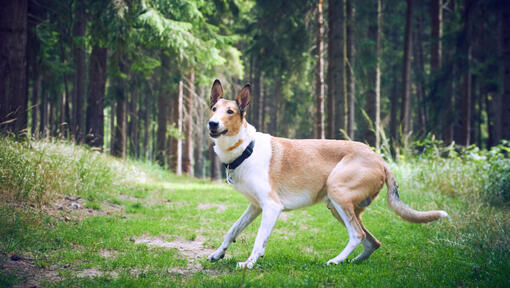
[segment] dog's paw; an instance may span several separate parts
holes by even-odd
[[[209,256],[207,259],[208,261],[213,262],[217,261],[224,258],[225,256],[225,252],[222,250],[218,250],[216,251],[210,255]]]
[[[239,269],[245,269],[245,268],[249,269],[253,268],[254,264],[254,262],[250,260],[248,260],[244,262],[238,262],[236,267]]]
[[[326,262],[327,266],[334,265],[342,264],[348,261],[345,260],[347,259],[341,260],[342,259],[332,258],[334,259],[330,259],[327,263]]]

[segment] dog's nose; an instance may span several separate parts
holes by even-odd
[[[214,130],[218,129],[219,123],[220,122],[210,121],[208,122],[209,128],[209,129]]]

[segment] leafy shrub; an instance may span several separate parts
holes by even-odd
[[[510,159],[506,159],[497,159],[491,162],[490,169],[488,175],[487,182],[484,188],[485,191],[483,191],[488,199],[492,203],[497,204],[510,205]]]

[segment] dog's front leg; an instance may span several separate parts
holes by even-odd
[[[252,204],[250,204],[243,214],[233,225],[228,232],[223,242],[219,248],[208,257],[209,261],[213,262],[223,258],[225,254],[225,252],[233,241],[235,241],[236,237],[260,214],[262,210],[258,207]]]
[[[269,237],[280,214],[283,208],[272,201],[268,201],[262,208],[262,218],[260,226],[258,231],[253,249],[251,254],[248,259],[244,262],[239,262],[237,265],[238,268],[252,268],[258,259],[260,257],[264,256],[265,250],[266,245]]]

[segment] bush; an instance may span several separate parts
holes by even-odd
[[[501,158],[503,159],[497,159],[491,162],[490,169],[488,175],[487,181],[483,191],[490,202],[494,204],[510,205],[510,159]]]

